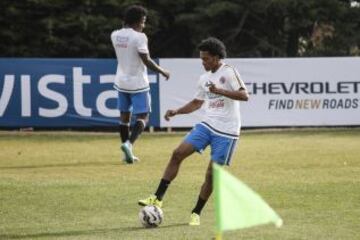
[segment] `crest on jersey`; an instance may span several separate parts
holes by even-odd
[[[219,81],[220,81],[221,84],[224,84],[226,80],[225,77],[222,76]]]
[[[209,80],[205,83],[206,88],[207,87],[210,87],[213,83]]]

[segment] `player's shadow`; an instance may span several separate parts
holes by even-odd
[[[60,237],[66,237],[75,236],[88,235],[105,233],[112,232],[120,232],[124,230],[121,228],[110,228],[108,229],[104,229],[84,230],[83,231],[77,230],[73,231],[53,232],[48,232],[29,234],[0,234],[0,239],[31,239],[35,238]]]
[[[135,227],[115,228],[104,229],[84,230],[82,231],[78,230],[73,231],[53,232],[48,232],[29,234],[0,234],[0,239],[27,239],[40,238],[67,237],[74,236],[89,235],[106,233],[113,232],[134,231],[142,231],[146,228],[140,226],[139,227]],[[149,230],[161,229],[166,228],[170,228],[186,226],[188,224],[184,223],[179,223],[177,224],[173,224],[161,226],[161,228],[150,228]]]
[[[0,170],[13,169],[28,169],[47,168],[68,167],[78,167],[97,166],[116,165],[121,165],[121,163],[115,162],[85,162],[83,163],[77,163],[59,164],[45,164],[41,165],[15,166],[4,166],[0,167]]]
[[[177,223],[175,224],[171,224],[162,226],[159,228],[174,228],[179,227],[188,226],[188,223]]]
[[[173,228],[186,226],[189,224],[185,223],[176,223],[174,224],[165,225],[161,225],[161,227],[157,228],[148,228],[146,229],[152,230],[168,228]],[[129,227],[123,228],[123,230],[128,231],[134,231],[143,230],[146,228],[139,226],[137,227]]]

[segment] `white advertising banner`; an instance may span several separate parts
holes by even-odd
[[[241,102],[242,127],[322,126],[341,126],[360,125],[360,57],[341,57],[339,58],[291,58],[269,59],[226,59],[225,62],[237,68],[250,94],[249,102]],[[205,72],[200,59],[160,59],[161,66],[171,71],[170,81],[160,80],[160,110],[161,118],[160,127],[191,127],[202,119],[203,110],[185,115],[179,115],[173,118],[168,122],[163,119],[166,110],[179,108],[194,98],[196,85],[200,75]]]

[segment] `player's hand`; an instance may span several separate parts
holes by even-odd
[[[165,80],[168,80],[170,77],[170,72],[166,70],[164,70],[160,73],[165,77]]]
[[[215,85],[215,84],[211,82],[210,81],[207,85],[208,88],[211,93],[218,93],[218,89],[219,90]]]
[[[164,116],[165,120],[168,121],[170,120],[170,117],[172,117],[176,115],[177,113],[177,111],[175,110],[167,110]]]

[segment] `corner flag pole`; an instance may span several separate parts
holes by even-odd
[[[220,184],[219,173],[214,170],[215,166],[216,167],[214,163],[212,164],[213,178],[213,185],[215,194],[214,195],[215,208],[216,224],[216,233],[215,240],[222,240],[221,217],[221,215],[219,210],[220,202],[220,198],[219,194]]]
[[[216,234],[215,240],[222,240],[222,233],[220,232]]]

